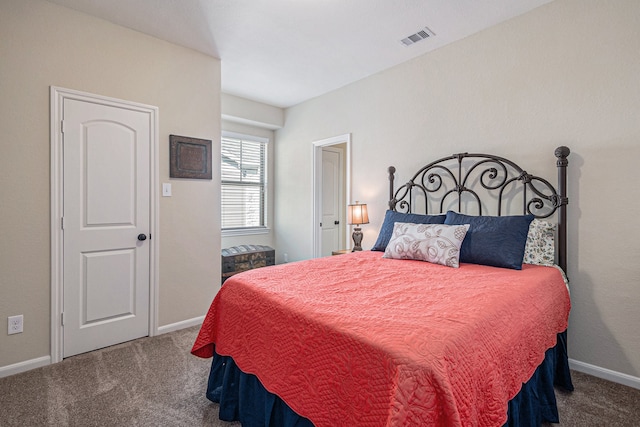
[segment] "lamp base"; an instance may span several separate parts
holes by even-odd
[[[361,232],[361,228],[357,227],[353,230],[352,238],[354,242],[354,248],[353,246],[352,252],[358,251],[362,251],[361,243],[363,238],[363,233]]]

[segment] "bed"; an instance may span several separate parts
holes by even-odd
[[[566,173],[569,148],[559,147],[555,152],[558,175],[558,186],[527,172],[512,161],[495,155],[460,153],[431,162],[419,169],[407,183],[395,188],[395,168],[389,168],[389,207],[373,250],[268,267],[239,274],[228,280],[214,299],[192,349],[194,356],[213,357],[206,397],[219,403],[221,420],[240,420],[244,426],[375,426],[430,425],[527,426],[558,421],[553,384],[572,391],[566,351],[566,331],[570,305],[566,275]]]

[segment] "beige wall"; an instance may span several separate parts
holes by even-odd
[[[159,106],[159,181],[173,183],[173,198],[160,198],[159,326],[164,326],[203,315],[219,286],[220,269],[219,190],[219,160],[214,157],[214,180],[187,180],[169,179],[168,135],[175,134],[214,140],[214,153],[219,153],[220,117],[220,60],[39,0],[0,0],[0,164],[0,321],[0,368],[50,354],[50,190],[49,87],[53,85],[152,105]],[[6,330],[7,315],[24,314],[24,333],[8,336]]]
[[[248,125],[254,128],[267,129],[273,130],[281,128],[284,122],[284,110],[280,108],[222,92],[221,97],[222,120],[227,123],[232,122]]]
[[[570,146],[569,274],[571,281],[573,306],[569,332],[570,357],[575,360],[636,377],[640,377],[640,264],[640,227],[634,217],[640,208],[640,188],[637,184],[637,168],[640,153],[640,2],[633,0],[606,2],[595,0],[557,0],[527,14],[396,67],[286,110],[285,126],[276,133],[276,244],[280,252],[287,251],[291,260],[308,258],[312,255],[311,192],[312,141],[352,132],[352,198],[368,203],[371,224],[363,226],[365,248],[373,245],[388,201],[387,167],[392,164],[398,168],[398,182],[404,182],[428,160],[461,151],[496,153],[522,164],[527,170],[556,180],[554,149],[560,145]]]

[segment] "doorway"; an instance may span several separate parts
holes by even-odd
[[[313,241],[313,257],[329,256],[333,250],[350,248],[350,241],[348,237],[346,220],[347,202],[350,198],[350,152],[351,134],[347,134],[313,142]],[[332,186],[332,191],[325,191],[327,186]],[[330,171],[331,177],[324,176]],[[343,166],[338,165],[341,161]]]
[[[322,214],[321,218],[322,242],[322,246],[321,257],[332,255],[333,251],[344,249],[345,223],[345,219],[344,215],[346,203],[344,195],[344,157],[345,143],[322,148],[322,184],[321,206]]]
[[[157,156],[157,108],[70,90],[51,87],[52,191],[51,201],[52,247],[52,361],[148,335],[154,335],[156,330],[157,246]]]

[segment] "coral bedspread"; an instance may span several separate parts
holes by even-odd
[[[507,421],[507,402],[515,396],[543,359],[545,351],[556,344],[556,334],[566,329],[570,305],[569,294],[558,269],[551,267],[525,265],[521,271],[467,264],[457,269],[416,261],[383,259],[380,252],[361,252],[252,270],[230,278],[214,299],[192,350],[193,355],[211,357],[215,348],[218,354],[232,356],[239,368],[258,377],[266,389],[278,395],[295,411],[308,418],[317,426],[356,425],[376,426],[389,425],[464,425],[497,426]]]

